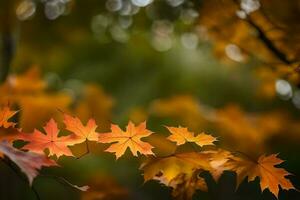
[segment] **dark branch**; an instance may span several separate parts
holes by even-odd
[[[13,20],[14,18],[12,12],[14,9],[13,5],[13,1],[6,1],[0,4],[0,8],[3,13],[0,17],[2,17],[0,19],[3,23],[0,26],[1,34],[0,32],[1,38],[1,42],[0,40],[1,48],[1,53],[0,58],[1,56],[0,71],[0,83],[6,80],[11,64],[12,59],[14,55],[15,49],[15,39],[13,33],[12,34],[13,28]]]
[[[289,65],[293,63],[293,61],[290,61],[284,53],[277,48],[274,44],[267,36],[263,30],[249,17],[245,20],[254,28],[255,28],[258,33],[258,37],[273,54],[274,55],[281,61],[284,63]]]
[[[269,39],[265,32],[251,17],[252,16],[247,15],[245,21],[255,29],[258,33],[258,37],[269,51],[272,52],[275,57],[276,57],[282,62],[289,65],[295,62],[296,61],[289,60],[286,54],[283,52],[278,48],[276,46],[271,39]],[[241,10],[239,0],[233,0],[233,1]]]
[[[1,158],[0,160],[7,166],[17,175],[19,179],[27,183],[25,184],[28,184],[28,182],[26,178],[20,174],[18,169],[16,169],[14,165],[13,165],[11,161],[5,158]],[[37,191],[33,185],[30,188],[33,192],[37,200],[41,200],[41,199]]]

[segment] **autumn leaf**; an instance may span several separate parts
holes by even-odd
[[[7,121],[19,111],[15,111],[11,110],[10,109],[8,106],[4,106],[6,107],[1,108],[0,113],[0,127],[8,128],[10,127],[14,127],[16,123],[10,122]]]
[[[39,154],[30,152],[24,152],[17,149],[13,147],[6,141],[1,141],[0,144],[0,153],[2,153],[6,156],[12,161],[17,164],[18,167],[25,173],[28,178],[30,185],[32,185],[33,179],[39,174],[38,170],[39,170],[44,166],[48,167],[53,166],[57,166],[57,165],[54,161],[49,159],[44,155]]]
[[[177,145],[181,145],[186,143],[187,142],[193,142],[195,143],[201,147],[205,145],[215,145],[212,143],[218,140],[214,137],[210,135],[204,134],[206,133],[201,133],[196,136],[194,136],[194,133],[189,131],[188,130],[187,128],[179,126],[180,127],[170,127],[166,126],[166,127],[171,133],[171,135],[166,139],[170,139],[169,140],[177,143]]]
[[[210,172],[215,181],[217,182],[223,173],[225,169],[225,167],[224,167],[233,155],[229,151],[222,149],[219,149],[215,150],[210,150],[202,152],[210,155],[209,161],[212,168],[212,169]]]
[[[189,173],[195,169],[211,170],[212,169],[210,165],[209,160],[210,156],[208,154],[196,152],[190,152],[184,153],[176,154],[160,158],[153,158],[148,160],[142,164],[140,168],[144,171],[144,181],[148,181],[152,179],[158,180],[162,183],[168,185],[172,179],[174,179],[178,174],[183,173]]]
[[[172,192],[172,196],[176,199],[185,200],[192,200],[194,194],[197,190],[201,190],[202,191],[207,192],[208,188],[204,178],[203,178],[198,175],[202,172],[194,169],[194,172],[190,174],[183,174],[183,173],[178,175],[170,182],[169,186],[173,188]]]
[[[59,130],[57,126],[57,123],[52,119],[51,118],[44,128],[46,134],[43,133],[38,130],[35,129],[33,133],[29,134],[23,133],[20,134],[18,138],[25,141],[26,141],[30,142],[24,146],[23,149],[38,153],[43,153],[45,149],[49,149],[49,156],[56,155],[58,159],[61,155],[69,156],[73,156],[72,152],[70,150],[67,146],[69,145],[73,145],[74,143],[74,137],[73,135],[65,136],[58,137]]]
[[[247,181],[254,181],[256,177],[260,177],[260,186],[262,191],[268,189],[272,193],[278,198],[279,186],[284,190],[295,189],[291,182],[285,177],[291,175],[289,172],[282,168],[277,168],[276,165],[283,163],[283,160],[277,157],[277,154],[273,154],[269,156],[263,155],[259,157],[257,161],[248,158],[236,157],[232,157],[227,163],[225,168],[229,170],[235,171],[237,174],[237,186],[239,186],[242,181],[247,177]]]
[[[0,127],[0,141],[3,140],[5,140],[9,142],[9,143],[15,141],[13,140],[17,140],[21,132],[21,129],[14,128],[12,127],[6,128]]]
[[[77,137],[78,142],[76,143],[81,143],[87,140],[94,141],[98,141],[98,134],[96,131],[97,126],[95,120],[93,119],[89,119],[89,120],[86,125],[86,126],[83,125],[79,118],[70,116],[71,115],[65,114],[64,115],[64,122],[66,126],[66,129],[76,135]]]
[[[152,179],[157,180],[161,183],[172,188],[173,188],[173,196],[180,199],[191,199],[195,191],[199,189],[204,191],[208,188],[203,178],[198,176],[201,172],[206,171],[211,171],[210,159],[211,155],[207,153],[191,152],[186,153],[176,154],[160,158],[154,158],[150,159],[142,164],[140,168],[144,173],[144,178],[145,182]]]
[[[129,148],[134,156],[138,156],[137,152],[139,152],[144,155],[154,155],[154,154],[151,149],[153,148],[149,143],[141,141],[141,137],[142,138],[146,137],[152,134],[152,132],[146,129],[146,122],[144,122],[136,126],[130,121],[127,126],[125,131],[124,131],[117,125],[112,124],[111,127],[111,131],[112,132],[108,133],[99,134],[99,140],[97,140],[101,143],[109,143],[116,142],[113,144],[107,149],[105,151],[113,153],[115,153],[117,159],[122,156],[125,152],[127,148]]]
[[[0,108],[0,140],[6,140],[10,142],[16,139],[15,137],[19,134],[19,130],[16,128],[14,128],[15,124],[16,123],[10,122],[7,121],[19,111],[17,111],[9,110],[11,109],[7,106]]]

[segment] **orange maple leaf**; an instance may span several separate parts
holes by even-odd
[[[193,142],[200,146],[201,147],[205,145],[215,145],[212,143],[218,140],[214,137],[210,135],[208,135],[203,132],[199,134],[196,136],[194,136],[194,133],[189,131],[188,130],[187,128],[179,126],[180,127],[170,127],[166,126],[166,127],[171,133],[171,135],[166,139],[169,139],[171,141],[176,142],[177,145],[181,145],[186,143],[187,142]]]
[[[273,154],[268,156],[263,155],[258,158],[258,162],[250,159],[246,159],[239,157],[232,157],[230,161],[228,161],[226,168],[233,171],[237,172],[237,187],[241,183],[244,178],[248,177],[247,180],[250,181],[254,181],[256,177],[260,177],[260,186],[262,191],[268,189],[272,193],[278,198],[279,186],[283,189],[287,190],[291,189],[295,189],[291,182],[285,177],[291,174],[284,169],[275,167],[275,166],[280,164],[284,161],[277,157],[277,154]]]
[[[45,149],[49,149],[49,156],[56,155],[58,159],[61,155],[69,156],[73,156],[72,152],[70,150],[67,146],[75,144],[74,143],[74,137],[73,135],[65,136],[58,137],[59,130],[57,126],[57,123],[52,119],[50,119],[48,123],[43,127],[46,133],[46,134],[43,133],[38,130],[35,129],[33,133],[29,134],[23,133],[20,134],[18,138],[19,139],[30,142],[24,146],[23,149],[30,150],[28,151],[39,153],[43,153]]]
[[[10,122],[7,121],[19,111],[15,111],[9,110],[11,109],[7,106],[6,106],[0,109],[0,127],[8,128],[10,127],[14,127],[16,123]]]
[[[79,118],[70,116],[71,115],[64,114],[64,122],[66,126],[66,129],[75,134],[77,142],[73,144],[80,143],[81,143],[87,140],[94,141],[98,141],[98,137],[99,135],[96,131],[97,126],[96,123],[94,119],[89,119],[89,120],[86,125],[86,126],[83,125]]]
[[[152,134],[152,132],[146,129],[146,122],[144,122],[136,126],[130,121],[127,126],[125,131],[124,131],[117,125],[112,124],[111,127],[111,132],[108,133],[104,133],[99,135],[99,140],[97,140],[101,143],[110,143],[115,142],[117,143],[113,144],[107,149],[105,151],[113,153],[115,153],[117,159],[122,156],[125,152],[127,148],[129,148],[134,156],[138,156],[137,152],[140,152],[141,154],[148,155],[154,155],[154,154],[151,149],[154,147],[150,145],[151,144],[141,141],[141,137],[142,138],[146,137]]]

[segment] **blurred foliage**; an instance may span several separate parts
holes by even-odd
[[[51,116],[62,122],[59,109],[76,115],[85,122],[92,116],[98,121],[100,131],[108,131],[111,122],[125,125],[129,119],[138,122],[146,121],[151,129],[158,130],[158,134],[149,138],[150,143],[161,148],[157,154],[164,155],[174,152],[176,146],[165,138],[167,131],[160,125],[184,125],[196,132],[206,131],[222,139],[220,145],[232,150],[239,150],[254,156],[263,153],[279,152],[287,161],[285,165],[295,176],[291,180],[299,189],[300,163],[298,154],[300,137],[299,116],[300,101],[299,78],[299,63],[300,1],[259,0],[121,0],[91,1],[69,0],[0,0],[0,72],[1,76],[0,97],[0,104],[8,103],[20,111],[14,119],[25,132],[43,126]],[[138,170],[139,161],[128,156],[115,162],[112,155],[105,154],[102,147],[89,142],[91,153],[78,160],[69,158],[60,159],[59,164],[66,166],[62,169],[46,169],[50,173],[62,174],[69,179],[76,182],[84,182],[91,186],[91,190],[81,194],[48,179],[38,178],[34,183],[40,194],[42,199],[171,199],[170,190],[151,181],[145,184]],[[243,183],[237,192],[235,192],[233,175],[228,173],[217,184],[212,181],[208,184],[212,189],[207,193],[197,192],[194,199],[273,199],[269,193],[260,194],[258,187],[252,187]],[[33,195],[26,184],[22,182],[8,169],[0,164],[0,172],[2,179],[0,186],[0,199],[32,199]],[[280,195],[280,199],[298,199],[300,194],[292,191]],[[71,149],[77,155],[86,150],[84,144]],[[185,144],[178,151],[192,148]]]

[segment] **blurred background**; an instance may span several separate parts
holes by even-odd
[[[263,154],[280,153],[280,157],[286,161],[282,166],[295,175],[291,179],[295,186],[299,188],[300,166],[299,154],[300,134],[300,81],[299,77],[300,33],[300,1],[262,0],[61,0],[0,0],[0,103],[8,102],[20,111],[14,119],[24,131],[31,132],[35,128],[39,129],[52,117],[60,121],[62,117],[57,108],[76,115],[85,121],[94,116],[99,125],[98,132],[109,131],[110,122],[120,124],[123,129],[129,120],[137,123],[147,120],[147,127],[157,133],[146,140],[154,146],[156,155],[167,155],[173,152],[177,146],[163,138],[169,135],[163,125],[173,126],[182,125],[197,133],[204,131],[219,138],[218,145],[229,150],[238,150],[254,156]],[[60,175],[78,185],[88,185],[92,188],[87,192],[81,193],[50,178],[39,177],[33,182],[42,199],[76,199],[91,200],[132,199],[136,200],[171,199],[171,189],[154,181],[144,183],[139,167],[141,160],[133,157],[127,152],[125,156],[116,161],[113,155],[103,152],[107,145],[90,142],[91,153],[78,160],[67,157],[62,158],[57,162],[64,167],[43,170],[44,173]],[[270,192],[260,192],[258,180],[253,183],[243,182],[239,189],[235,191],[235,179],[233,173],[225,173],[219,183],[215,183],[208,177],[209,192],[196,192],[193,199],[274,199]],[[34,195],[26,183],[22,181],[4,165],[0,165],[0,199],[35,199]],[[280,192],[279,198],[291,200],[300,199],[300,195],[297,191]],[[75,155],[79,155],[86,150],[83,144],[71,148]],[[182,147],[182,151],[190,150],[188,145]]]

